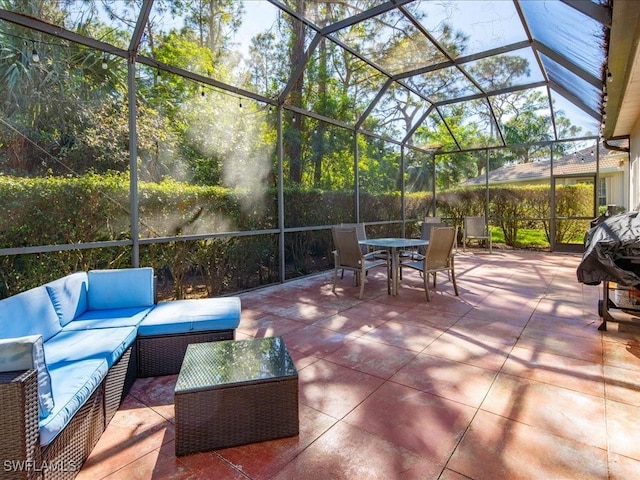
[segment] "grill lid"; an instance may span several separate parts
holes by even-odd
[[[585,236],[585,250],[582,260],[577,269],[577,277],[579,282],[589,285],[596,285],[603,281],[613,281],[625,286],[634,287],[640,285],[640,219],[638,210],[612,216],[590,229]]]

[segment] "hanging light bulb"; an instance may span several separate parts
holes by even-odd
[[[239,108],[242,108],[242,99],[243,98],[239,97]]]
[[[102,63],[101,66],[103,70],[107,70],[108,68],[108,64],[106,55],[106,51],[103,55]]]
[[[31,58],[34,63],[38,63],[40,62],[40,58],[38,52],[35,47],[35,42],[31,42],[33,43],[32,55]]]

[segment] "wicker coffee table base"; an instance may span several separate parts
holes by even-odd
[[[223,383],[203,388],[180,391],[176,389],[175,396],[176,456],[298,435],[299,431],[298,390],[298,379],[296,371],[295,376],[278,377],[233,383],[228,385]],[[203,362],[202,369],[211,369],[217,367]],[[228,358],[229,368],[234,368],[234,358]]]

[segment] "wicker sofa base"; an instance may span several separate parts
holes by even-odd
[[[9,480],[29,480],[42,477],[37,469],[41,464],[41,451],[39,441],[37,377],[35,370],[0,373],[0,399],[2,399],[2,405],[0,409],[0,422],[3,432],[3,437],[0,443],[0,457],[3,461],[1,478]]]
[[[0,396],[2,403],[0,410],[0,423],[3,427],[3,437],[0,443],[0,456],[3,460],[0,478],[11,480],[69,480],[75,478],[135,381],[139,377],[178,374],[188,344],[234,339],[236,330],[225,330],[173,335],[162,335],[150,337],[138,337],[137,342],[126,350],[122,356],[110,369],[102,383],[74,416],[66,427],[50,444],[43,448],[40,444],[38,409],[37,376],[35,370],[0,373]]]
[[[188,345],[194,343],[201,343],[235,339],[235,330],[218,330],[192,333],[185,333],[172,335],[138,336],[136,343],[137,349],[138,370],[137,374],[139,378],[178,374]]]
[[[131,345],[111,368],[103,381],[57,437],[48,445],[43,448],[40,444],[38,417],[37,376],[35,370],[0,373],[0,397],[2,401],[0,412],[0,420],[3,426],[3,438],[0,444],[0,456],[3,460],[1,478],[27,480],[35,479],[64,480],[75,478],[135,380],[136,366],[136,349]]]
[[[105,429],[115,414],[136,380],[137,368],[137,350],[134,344],[126,350],[122,356],[110,369],[103,383],[104,388]]]
[[[105,429],[104,394],[104,382],[93,394],[78,411],[64,429],[43,451],[42,457],[43,463],[41,469],[45,480],[70,480],[74,478],[98,441]]]

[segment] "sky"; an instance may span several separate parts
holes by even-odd
[[[432,0],[428,1],[417,1],[407,5],[407,9],[423,19],[424,26],[431,32],[439,32],[445,21],[468,36],[468,46],[462,55],[467,55],[528,39],[525,33],[512,1],[502,0],[484,1],[472,0],[453,1],[443,0]],[[245,12],[242,24],[233,37],[234,42],[246,60],[251,40],[255,35],[276,25],[279,9],[266,0],[244,0]],[[563,110],[579,124],[584,125],[582,130],[597,130],[597,121],[593,119],[569,102],[561,100]],[[540,17],[536,20],[539,24],[545,17],[552,18],[553,11],[557,10],[553,1],[545,0],[536,0],[535,10],[540,11]],[[152,13],[167,31],[172,28],[179,28],[181,21],[180,16],[172,16],[165,14],[159,19],[157,10],[153,8]],[[543,78],[532,53],[524,55],[528,58],[533,73],[527,81],[535,81]],[[558,93],[554,97],[561,98]]]

